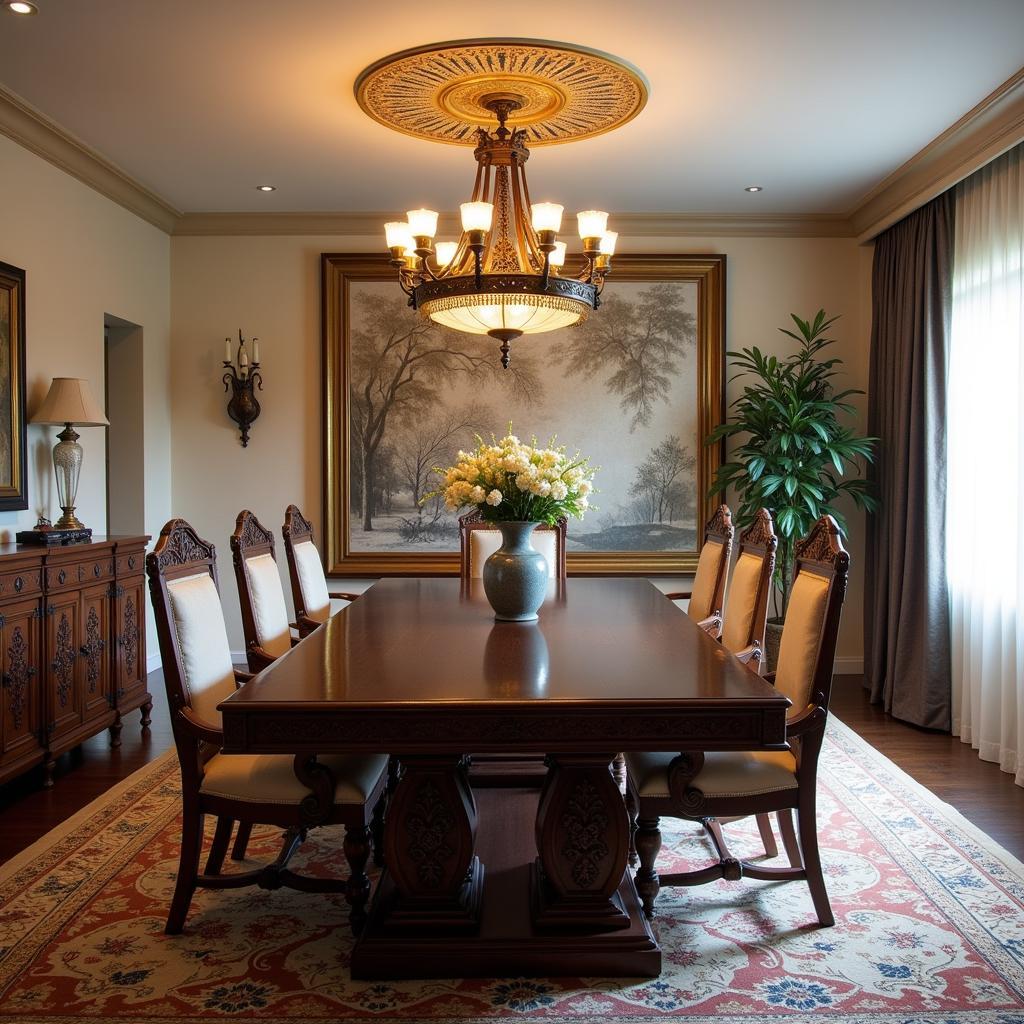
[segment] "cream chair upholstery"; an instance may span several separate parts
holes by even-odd
[[[721,643],[733,653],[738,653],[748,646],[751,629],[757,608],[758,589],[761,579],[764,559],[750,552],[741,552],[734,568],[727,597]]]
[[[282,532],[284,540],[297,626],[300,637],[306,636],[351,602],[357,599],[357,594],[329,591],[322,561],[313,540],[312,524],[306,519],[295,504],[287,506]]]
[[[501,533],[496,529],[474,529],[470,534],[469,576],[473,579],[481,579],[484,562],[501,546]],[[557,542],[557,534],[550,530],[535,530],[531,537],[532,546],[546,558],[550,578],[556,578],[558,565]]]
[[[647,752],[626,754],[632,813],[636,813],[635,847],[640,861],[635,883],[647,916],[653,916],[655,900],[662,885],[700,885],[722,877],[732,880],[745,876],[769,881],[806,880],[820,925],[834,924],[818,851],[816,813],[817,764],[826,725],[840,615],[848,578],[849,560],[834,519],[826,515],[818,520],[809,536],[796,545],[793,587],[784,626],[778,673],[766,677],[793,701],[785,732],[789,750],[724,752],[716,751]],[[738,859],[729,852],[720,823],[739,816],[770,814],[777,811],[791,866],[773,867]],[[718,855],[717,865],[660,876],[655,867],[661,843],[660,818],[664,816],[700,821],[710,836]],[[745,565],[740,586],[748,586],[754,567]],[[799,842],[793,827],[792,811],[797,811]]]
[[[230,538],[233,566],[239,601],[249,669],[254,672],[261,671],[290,650],[294,643],[275,552],[274,536],[250,510],[242,510],[236,518],[235,529]]]
[[[291,887],[307,892],[343,893],[350,905],[353,930],[361,929],[371,886],[365,870],[371,850],[371,825],[375,837],[383,834],[383,808],[389,760],[385,755],[324,757],[319,763],[333,779],[333,800],[320,809],[316,824],[343,824],[346,829],[343,852],[351,871],[347,879],[300,876],[286,867],[311,825],[307,804],[313,794],[297,774],[296,759],[289,755],[227,755],[221,752],[223,740],[220,704],[252,676],[233,668],[217,583],[216,554],[213,545],[199,537],[189,524],[179,518],[166,524],[146,563],[175,742],[182,778],[182,839],[178,875],[165,930],[169,935],[182,931],[195,888],[226,889],[255,883],[265,888]],[[232,857],[242,861],[253,824],[266,824],[287,830],[278,860],[252,870],[221,873],[236,821],[239,828]],[[204,872],[199,871],[206,815],[215,815],[217,824]],[[272,557],[266,561],[254,556],[255,576],[277,575]],[[234,546],[240,571],[245,544]],[[279,624],[282,603],[278,597],[275,615]]]

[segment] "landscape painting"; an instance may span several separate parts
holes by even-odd
[[[28,507],[25,454],[26,449],[24,400],[25,386],[25,357],[24,302],[25,270],[0,262],[0,511],[23,510]]]
[[[606,285],[600,307],[580,326],[514,340],[509,369],[502,369],[497,341],[440,327],[412,311],[385,261],[361,257],[325,258],[326,330],[328,378],[328,564],[333,573],[457,572],[459,543],[458,514],[445,509],[434,468],[447,466],[477,438],[515,434],[578,449],[598,468],[592,506],[584,519],[569,522],[567,545],[569,573],[668,573],[688,571],[696,560],[699,527],[707,515],[706,492],[716,457],[701,442],[721,412],[723,257],[619,257]]]

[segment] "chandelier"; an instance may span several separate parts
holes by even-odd
[[[473,144],[477,169],[470,200],[461,205],[461,237],[456,241],[437,241],[438,212],[426,209],[409,210],[405,221],[384,224],[390,260],[413,309],[434,322],[461,332],[490,336],[500,342],[502,367],[509,367],[511,342],[524,335],[539,334],[582,323],[598,306],[618,236],[608,229],[608,213],[591,209],[576,214],[583,260],[574,273],[567,268],[567,242],[559,240],[564,207],[551,202],[532,203],[525,170],[531,147],[597,135],[630,120],[646,102],[646,84],[639,72],[614,57],[570,45],[526,40],[467,40],[421,48],[386,58],[365,70],[356,83],[356,98],[370,116],[399,132],[459,145]]]

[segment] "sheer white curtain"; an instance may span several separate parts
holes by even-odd
[[[949,378],[947,536],[952,637],[953,733],[972,744],[982,759],[997,762],[1024,787],[1024,335],[1024,146],[1018,146],[957,186]]]

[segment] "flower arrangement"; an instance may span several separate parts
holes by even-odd
[[[434,468],[444,481],[444,486],[435,492],[443,495],[447,508],[454,510],[472,506],[478,507],[484,519],[493,522],[533,522],[555,525],[560,518],[570,516],[582,519],[589,506],[589,496],[593,491],[593,471],[588,460],[577,452],[570,457],[564,446],[541,448],[534,437],[528,445],[511,434],[511,427],[508,435],[489,444],[478,436],[475,450],[470,453],[459,451],[456,464],[448,469]]]

